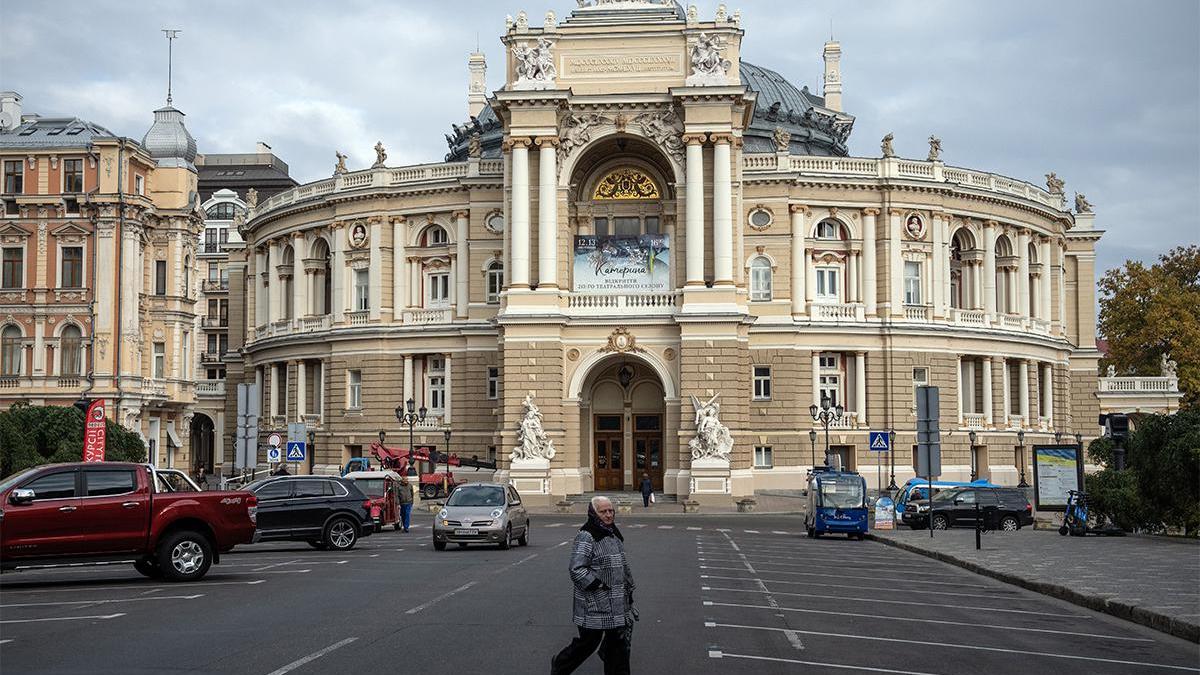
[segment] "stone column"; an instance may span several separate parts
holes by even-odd
[[[985,426],[989,428],[993,425],[994,414],[993,407],[992,378],[993,358],[986,355],[983,359],[982,382],[982,391],[984,422]]]
[[[422,279],[422,266],[419,258],[414,257],[409,259],[409,281],[408,290],[409,306],[415,308],[423,307],[423,298],[421,297]]]
[[[269,323],[269,290],[266,281],[262,275],[268,270],[267,253],[259,248],[255,248],[254,278],[249,281],[255,287],[255,327]]]
[[[1030,284],[1029,274],[1030,270],[1029,245],[1030,241],[1030,230],[1022,228],[1018,232],[1017,240],[1019,263],[1017,285],[1017,313],[1024,317],[1030,316],[1029,290]]]
[[[703,143],[705,139],[705,134],[685,134],[683,140],[687,143],[686,152],[685,236],[686,240],[686,286],[704,286],[704,256],[705,252],[704,213]]]
[[[1011,404],[1010,392],[1011,388],[1009,361],[1007,358],[1001,358],[1000,362],[1002,369],[1002,397],[1003,413],[1000,420],[1007,426],[1010,418]]]
[[[855,353],[855,410],[857,414],[857,424],[860,428],[864,428],[868,427],[867,416],[866,376],[865,369],[866,353],[861,351]]]
[[[956,378],[957,400],[957,413],[958,425],[962,427],[965,408],[964,364],[961,354],[956,359]]]
[[[984,289],[983,302],[983,308],[988,317],[995,316],[997,309],[996,266],[995,250],[996,230],[997,221],[990,220],[983,222],[983,249],[984,253],[982,285]]]
[[[403,311],[407,306],[407,291],[406,276],[407,272],[406,249],[406,239],[407,233],[406,220],[405,216],[393,216],[392,221],[392,227],[393,245],[392,249],[393,285],[393,301],[392,299],[394,321],[402,321]]]
[[[296,382],[297,388],[296,422],[304,422],[304,416],[307,412],[306,401],[307,374],[306,369],[306,363],[303,359],[295,361],[296,366],[297,378]]]
[[[972,309],[979,309],[984,307],[984,292],[983,287],[984,283],[981,277],[985,275],[981,271],[982,266],[980,261],[973,261],[969,267],[972,277]]]
[[[1029,384],[1029,361],[1023,359],[1018,361],[1019,391],[1019,410],[1025,426],[1029,426],[1030,417]]]
[[[1061,241],[1054,245],[1056,268],[1056,279],[1055,283],[1058,303],[1055,317],[1058,323],[1058,329],[1057,334],[1062,335],[1066,333],[1066,281],[1065,258],[1065,244]]]
[[[267,374],[269,379],[268,385],[269,387],[268,410],[261,416],[266,418],[266,423],[270,424],[278,408],[279,392],[279,385],[280,379],[277,372],[278,364],[272,363],[267,366],[268,370]]]
[[[820,405],[820,382],[819,378],[820,370],[820,352],[814,351],[812,354],[812,389],[813,403]]]
[[[790,271],[792,315],[801,315],[805,314],[805,281],[807,273],[807,267],[805,255],[805,222],[808,211],[807,207],[797,204],[793,204],[788,207],[791,215],[791,267]]]
[[[530,207],[528,149],[531,141],[527,138],[514,138],[510,139],[512,149],[512,238],[510,254],[512,259],[510,288],[528,288],[530,284]]]
[[[258,366],[254,368],[256,392],[257,394],[257,403],[259,407],[259,415],[262,419],[259,423],[265,426],[269,421],[270,410],[263,410],[264,406],[264,401],[263,399],[265,390],[264,386],[265,370],[267,369],[262,366]]]
[[[449,352],[444,355],[445,372],[444,379],[444,405],[443,424],[450,425],[452,418],[452,356]]]
[[[941,214],[935,213],[932,218],[932,259],[929,271],[931,294],[928,300],[932,306],[933,317],[940,317],[945,315],[944,305],[949,296],[948,290],[949,274],[943,274],[943,265],[948,259],[946,218]]]
[[[1053,408],[1053,365],[1049,363],[1045,363],[1042,367],[1042,373],[1041,377],[1042,387],[1042,416],[1047,417],[1050,421],[1050,429],[1055,426],[1053,420],[1054,415]]]
[[[539,258],[538,263],[538,289],[557,290],[557,253],[558,249],[557,236],[558,228],[557,205],[557,191],[556,146],[559,140],[555,137],[539,137],[537,141],[539,148],[539,177],[538,196],[539,202],[538,225]]]
[[[816,269],[812,259],[813,248],[806,246],[803,255],[804,263],[805,285],[805,300],[811,309],[814,302],[816,289]]]
[[[1038,256],[1042,268],[1040,280],[1038,317],[1048,322],[1051,320],[1052,263],[1050,241],[1048,237],[1039,237],[1038,244]]]
[[[976,374],[976,361],[973,359],[965,361],[966,371],[965,375],[966,381],[966,392],[967,412],[974,414],[978,412],[977,402],[975,394]]]
[[[469,283],[472,267],[470,263],[468,244],[469,232],[469,213],[465,211],[456,211],[454,215],[456,226],[456,267],[455,271],[456,297],[456,317],[463,318],[468,317],[469,301]]]
[[[46,375],[46,364],[45,331],[45,319],[40,317],[35,322],[34,332],[33,363],[32,374],[39,375]],[[43,263],[42,267],[46,267]],[[189,375],[188,379],[192,379]]]
[[[338,323],[344,321],[346,309],[346,276],[344,228],[344,224],[335,222],[331,230],[331,287],[332,321]]]
[[[308,303],[308,286],[305,282],[306,279],[303,260],[307,255],[307,248],[306,241],[301,233],[294,233],[293,238],[293,298],[294,318],[298,319],[303,316],[310,314]]]
[[[847,302],[854,303],[859,301],[858,290],[859,285],[857,259],[857,253],[852,251],[847,254],[847,277],[846,282]]]
[[[403,398],[405,402],[413,397],[414,386],[413,377],[413,356],[409,354],[403,356]]]
[[[903,212],[897,209],[891,209],[889,213],[888,240],[889,266],[889,291],[890,315],[895,316],[903,316],[903,264],[901,256],[901,235],[902,229],[901,220]]]
[[[327,372],[328,372],[326,359],[319,362],[319,377],[317,393],[316,397],[318,402],[318,414],[320,415],[322,424],[326,424],[325,414],[326,408]]]
[[[879,209],[869,208],[863,210],[863,258],[862,262],[863,280],[863,298],[866,316],[874,316],[877,311],[876,251],[876,218],[879,213]]]
[[[381,318],[382,300],[382,239],[383,217],[373,217],[368,219],[368,224],[370,232],[369,254],[368,289],[368,317],[373,321],[377,321]]]
[[[732,195],[731,136],[727,134],[713,134],[714,143],[713,162],[714,169],[713,184],[713,231],[714,285],[733,285],[733,252]]]

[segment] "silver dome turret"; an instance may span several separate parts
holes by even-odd
[[[185,168],[195,171],[194,161],[197,154],[197,143],[188,131],[183,121],[184,113],[168,105],[154,111],[155,121],[142,140],[142,145],[158,162],[159,166]]]

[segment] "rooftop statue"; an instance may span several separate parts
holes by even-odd
[[[252,187],[247,192],[246,197],[246,201],[247,205],[253,208],[257,206],[258,200],[258,191]]]
[[[927,159],[929,161],[940,161],[940,153],[942,149],[941,144],[941,140],[935,136],[931,135],[928,140],[930,147],[929,153]]]
[[[724,46],[719,36],[711,36],[701,32],[691,50],[691,56],[692,74],[688,76],[685,82],[687,86],[699,86],[722,85],[727,84],[727,73],[732,64],[729,60],[722,58]]]
[[[337,160],[334,171],[335,174],[343,174],[347,172],[346,163],[347,156],[343,154],[339,151],[335,151],[335,153]]]
[[[1075,193],[1075,209],[1077,213],[1092,213],[1093,209],[1092,205],[1082,193]]]
[[[777,126],[774,130],[773,135],[773,139],[776,145],[777,152],[784,153],[789,151],[791,136],[791,134],[781,127]]]
[[[1051,172],[1045,175],[1047,188],[1051,195],[1063,195],[1064,193],[1065,182],[1057,176],[1055,172]]]
[[[468,157],[473,158],[480,158],[482,154],[482,148],[479,133],[473,133],[468,140]]]
[[[1163,353],[1160,357],[1160,371],[1162,377],[1173,378],[1177,377],[1177,362],[1171,359],[1169,353]]]
[[[551,52],[552,44],[545,37],[539,37],[535,46],[529,47],[522,45],[514,46],[513,53],[517,61],[517,80],[514,85],[514,89],[551,89],[555,86],[556,70]]]
[[[895,152],[893,146],[894,134],[889,132],[881,141],[881,146],[882,156],[886,158],[895,157]]]
[[[378,141],[374,147],[376,154],[376,160],[372,167],[373,168],[383,167],[387,158],[387,154],[381,141]]]

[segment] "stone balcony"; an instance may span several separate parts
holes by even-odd
[[[422,309],[413,309],[402,311],[402,321],[404,325],[416,325],[447,324],[452,322],[454,318],[454,309],[449,307],[444,308]]]
[[[982,430],[986,428],[985,413],[963,413],[961,427],[972,430]]]
[[[567,313],[575,316],[626,315],[634,314],[641,315],[670,315],[676,312],[680,303],[680,293],[640,294],[595,294],[573,293],[567,296]]]
[[[214,380],[202,379],[195,382],[195,390],[197,395],[203,397],[225,397],[225,380]]]
[[[1178,411],[1182,400],[1182,393],[1179,388],[1178,378],[1170,375],[1160,376],[1115,376],[1098,378],[1098,396],[1102,413],[1117,412],[1129,413],[1134,412],[1163,414]]]
[[[865,320],[865,307],[860,303],[812,303],[809,307],[809,313],[813,321],[826,322],[861,322]]]

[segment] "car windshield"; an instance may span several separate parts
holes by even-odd
[[[820,506],[826,508],[862,508],[864,504],[864,496],[863,483],[860,478],[848,477],[826,477],[819,479],[820,493]]]
[[[385,493],[385,480],[381,478],[359,478],[354,480],[355,485],[369,497],[382,497]]]
[[[1,482],[0,483],[0,492],[2,492],[17,484],[38,470],[41,467],[34,467],[8,477]]]
[[[503,506],[505,501],[503,488],[492,486],[464,486],[455,489],[447,501],[447,506],[479,507],[484,506]]]
[[[960,490],[945,490],[935,494],[932,500],[934,502],[948,502],[953,500],[957,496],[961,495],[964,491]]]

